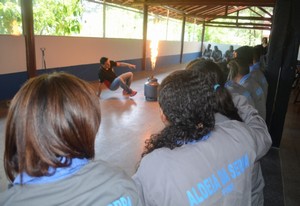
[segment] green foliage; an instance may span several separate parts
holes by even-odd
[[[204,41],[208,42],[212,42],[226,44],[246,45],[250,45],[253,46],[261,43],[261,39],[263,35],[263,34],[262,30],[247,29],[229,28],[206,27],[205,32],[205,36]],[[251,9],[253,10],[247,9],[240,11],[239,15],[242,16],[257,16],[257,13],[261,12],[259,9],[255,8]],[[273,13],[271,8],[265,8],[269,13]],[[230,15],[232,16],[236,16],[236,12]],[[251,22],[255,23],[256,22],[252,20],[249,22]],[[220,21],[226,21],[224,20],[217,20]],[[254,10],[255,12],[252,11]]]
[[[36,0],[33,5],[34,9],[34,26],[35,34],[40,35],[63,35],[61,36],[76,34],[80,33],[81,26],[80,25],[80,20],[82,13],[83,9],[80,0],[66,0],[68,1],[50,0],[45,1],[43,0]]]
[[[79,34],[81,27],[80,20],[83,10],[80,0],[66,0],[62,1],[58,0],[33,0],[33,8],[34,30],[35,35],[62,35],[62,36],[75,34]],[[21,11],[20,5],[17,2],[1,0],[0,5],[0,34],[22,34],[21,24],[22,26]]]
[[[260,43],[262,36],[262,31],[253,30],[249,29],[242,29],[224,28],[210,27],[206,27],[204,40],[207,42],[211,42],[223,44],[227,44],[246,45],[251,45],[253,46]]]
[[[1,0],[0,5],[0,34],[12,34],[17,35],[21,34],[21,10],[19,5],[15,2],[9,2]]]

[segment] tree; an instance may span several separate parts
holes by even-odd
[[[67,35],[76,34],[80,33],[81,26],[80,19],[82,15],[83,9],[82,5],[80,0],[69,0],[65,1],[55,0],[46,0],[48,1],[40,0],[35,0],[33,5],[34,9],[34,26],[35,34],[40,35],[63,35],[61,36]]]
[[[16,2],[0,0],[0,34],[11,34],[18,35],[22,33],[21,24],[21,9],[18,3]]]
[[[76,34],[80,33],[81,26],[80,23],[81,15],[82,17],[83,8],[80,0],[67,0],[63,1],[57,0],[33,0],[33,8],[34,30],[35,35],[69,35]],[[17,1],[0,0],[0,34],[22,34],[22,27],[21,10],[20,6]]]

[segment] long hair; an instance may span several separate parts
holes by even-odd
[[[168,121],[167,126],[158,134],[151,135],[150,139],[146,140],[146,148],[142,156],[149,153],[158,148],[167,147],[165,148],[173,149],[189,142],[200,140],[205,135],[209,133],[214,127],[215,122],[214,115],[214,111],[217,106],[215,96],[213,89],[213,85],[206,75],[196,75],[193,71],[185,70],[176,71],[167,76],[162,82],[159,88],[158,102],[162,110]]]
[[[231,59],[227,65],[228,69],[229,69],[228,78],[226,78],[230,81],[233,81],[236,76],[238,76],[240,68],[239,70],[239,66],[236,60],[234,58],[232,61]]]
[[[215,91],[217,107],[215,108],[214,112],[223,114],[232,120],[242,121],[242,120],[238,114],[238,110],[234,105],[230,92],[226,89],[224,85],[226,81],[226,78],[224,73],[220,67],[215,63],[211,61],[204,60],[203,62],[202,60],[192,64],[188,67],[185,69],[190,70],[192,70],[199,74],[203,74],[207,76],[210,80],[212,85],[220,85],[216,87],[215,86]]]
[[[101,117],[99,100],[92,88],[87,83],[72,75],[61,73],[55,73],[51,74],[45,74],[29,80],[25,83],[12,100],[8,113],[5,138],[5,142],[4,165],[6,174],[12,182],[17,174],[21,174],[21,184],[22,182],[22,173],[25,172],[31,176],[38,177],[47,175],[51,175],[48,171],[49,167],[56,168],[69,166],[73,158],[85,158],[90,159],[94,158],[95,153],[94,148],[95,137],[100,125]],[[62,156],[66,160],[61,162]]]

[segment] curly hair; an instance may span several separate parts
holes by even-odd
[[[194,63],[185,69],[190,70],[192,70],[199,74],[203,74],[207,76],[210,80],[213,85],[221,85],[215,90],[217,106],[214,111],[222,114],[233,120],[242,121],[242,120],[238,114],[238,110],[234,105],[230,92],[226,89],[224,85],[226,80],[224,73],[220,67],[215,63],[211,61],[203,60],[205,61],[199,61],[196,63]]]
[[[168,125],[158,134],[153,134],[146,142],[145,150],[142,156],[146,155],[156,149],[164,147],[173,149],[191,141],[197,141],[214,129],[213,128],[215,123],[214,112],[217,106],[215,94],[212,82],[209,79],[208,75],[200,74],[199,75],[192,71],[186,70],[179,70],[181,71],[176,71],[167,76],[162,82],[159,88],[159,95],[158,100],[161,108],[168,121]]]

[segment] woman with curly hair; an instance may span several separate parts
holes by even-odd
[[[72,75],[64,73],[53,73],[39,76],[28,80],[12,100],[7,118],[4,160],[5,172],[12,183],[12,187],[0,194],[0,206],[13,205],[119,205],[142,205],[139,199],[137,189],[132,179],[119,169],[111,166],[106,162],[99,160],[94,160],[95,152],[95,140],[100,124],[101,116],[99,99],[88,83]]]
[[[228,205],[232,206],[251,205],[251,174],[254,162],[265,154],[271,146],[271,139],[266,126],[262,119],[252,107],[248,107],[248,126],[236,116],[227,117],[226,115],[219,113],[218,95],[227,90],[218,84],[212,73],[197,72],[193,70],[181,70],[172,73],[165,78],[160,85],[158,98],[161,114],[161,119],[166,126],[160,133],[152,135],[146,142],[145,150],[136,173],[133,177],[140,191],[140,196],[144,201],[146,205],[153,206],[170,205],[174,206],[191,205]]]

